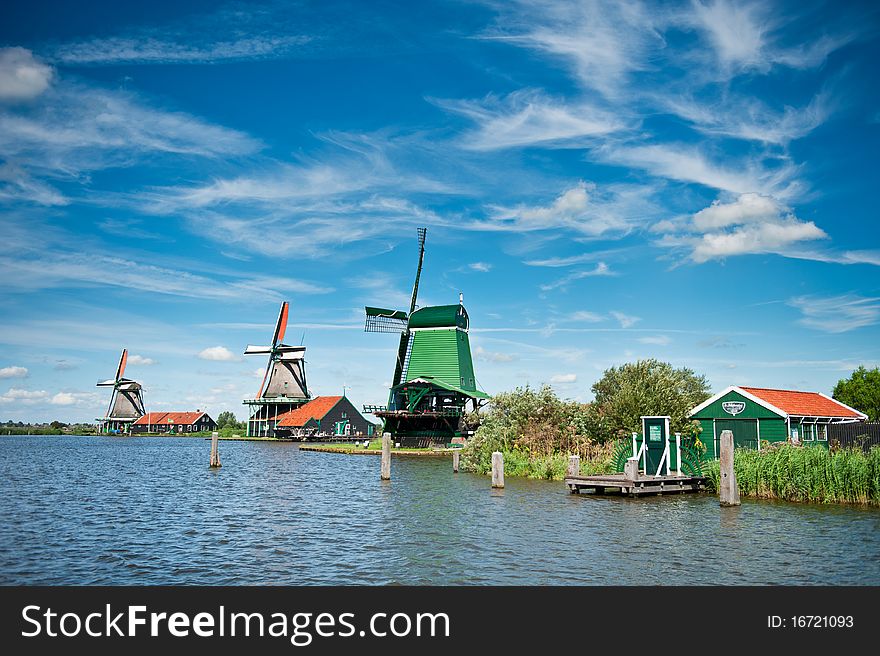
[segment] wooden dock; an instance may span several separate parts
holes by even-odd
[[[677,494],[701,491],[705,489],[706,478],[690,476],[648,476],[640,475],[635,480],[628,478],[623,474],[606,474],[589,476],[568,476],[564,479],[571,492],[576,494],[584,490],[597,494],[621,494],[631,496]]]

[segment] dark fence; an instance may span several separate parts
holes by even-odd
[[[858,423],[836,424],[830,424],[828,427],[828,438],[830,444],[838,443],[842,447],[860,447],[867,452],[874,446],[880,446],[880,423],[868,423],[856,422]]]

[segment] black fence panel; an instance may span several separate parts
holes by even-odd
[[[842,447],[860,447],[867,452],[874,446],[880,446],[880,423],[870,423],[856,422],[858,423],[836,424],[830,424],[828,427],[828,438],[830,444],[838,443]]]

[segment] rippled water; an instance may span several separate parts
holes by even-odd
[[[880,513],[877,509],[747,501],[740,508],[720,509],[715,496],[703,495],[632,499],[569,495],[563,484],[508,478],[504,491],[491,491],[487,477],[452,473],[449,459],[394,457],[392,482],[379,482],[379,458],[300,452],[294,443],[220,442],[222,469],[208,470],[210,443],[201,439],[40,436],[0,437],[0,584],[810,584],[880,584]]]

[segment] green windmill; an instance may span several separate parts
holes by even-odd
[[[385,423],[385,431],[390,432],[394,440],[406,446],[426,446],[433,443],[447,444],[452,438],[463,436],[462,421],[470,403],[472,410],[478,409],[490,396],[477,389],[468,333],[470,319],[459,295],[459,304],[417,308],[417,298],[425,248],[426,228],[418,228],[419,257],[409,311],[395,310],[366,306],[365,332],[399,333],[400,337],[389,399],[387,406],[365,406],[364,410],[382,418]]]

